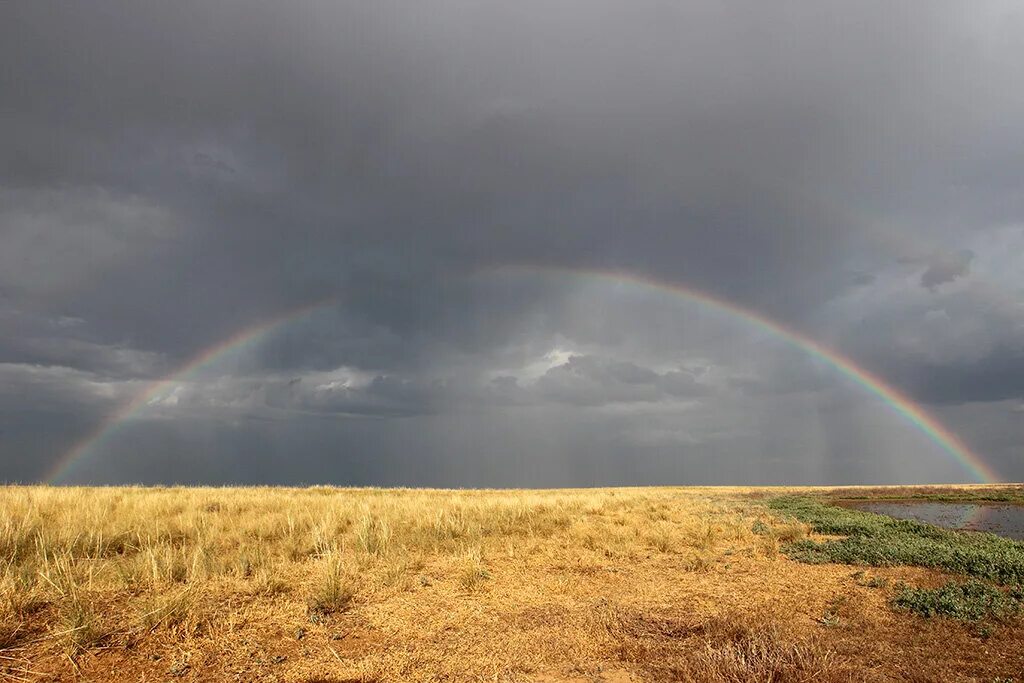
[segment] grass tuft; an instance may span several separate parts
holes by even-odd
[[[471,591],[478,587],[481,581],[488,579],[491,576],[484,566],[481,551],[479,547],[475,547],[467,550],[461,561],[458,572],[458,579],[464,589]]]
[[[321,564],[319,575],[307,602],[308,611],[311,617],[316,617],[345,611],[349,608],[356,594],[357,585],[354,574],[348,567],[340,550],[334,548],[325,554],[320,560]]]
[[[76,597],[62,604],[60,610],[60,619],[57,633],[67,652],[73,655],[86,650],[97,644],[110,633],[102,627],[96,612],[86,603]]]
[[[357,543],[360,549],[367,554],[376,555],[382,554],[388,550],[392,537],[392,531],[390,525],[381,518],[366,514],[359,520],[356,536]]]
[[[675,545],[675,541],[670,529],[667,525],[658,525],[653,533],[648,535],[648,542],[652,547],[662,553],[667,553],[672,551]]]
[[[142,611],[138,618],[139,624],[144,631],[153,631],[159,628],[171,628],[183,623],[196,615],[197,596],[195,588],[185,587],[151,595],[142,605]]]
[[[782,632],[777,621],[767,615],[747,613],[727,613],[714,618],[698,627],[696,641],[682,652],[672,649],[663,651],[654,669],[657,678],[688,683],[794,682],[813,681],[820,683],[851,683],[864,680],[863,675],[818,638],[795,638]],[[687,638],[689,634],[684,628],[679,634],[670,632],[669,636]]]
[[[851,682],[859,680],[850,667],[837,658],[834,652],[814,642],[784,642],[771,632],[749,636],[736,642],[708,643],[692,657],[674,671],[673,679],[689,683],[734,683],[749,681],[836,681]]]

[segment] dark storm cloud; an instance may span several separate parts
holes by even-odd
[[[320,300],[331,304],[254,344],[230,376],[192,382],[166,410],[280,411],[335,416],[438,418],[473,405],[586,407],[722,400],[723,390],[766,396],[828,390],[818,370],[777,351],[751,352],[749,333],[653,299],[634,302],[540,278],[511,286],[479,274],[506,262],[628,270],[709,290],[818,336],[821,311],[852,295],[881,302],[846,312],[845,319],[898,320],[909,310],[887,292],[887,268],[899,257],[941,254],[913,264],[921,295],[942,297],[986,274],[988,228],[1021,222],[1024,211],[1024,91],[1017,87],[1022,11],[1015,4],[811,4],[782,8],[760,3],[296,3],[223,1],[157,5],[8,3],[0,11],[0,315],[0,361],[19,366],[23,410],[52,406],[62,381],[26,371],[36,365],[67,379],[66,425],[84,424],[81,389],[91,382],[118,396],[247,328]],[[947,326],[925,350],[899,326],[840,334],[832,341],[926,400],[945,403],[1015,396],[1017,348],[1005,341],[1020,313],[1002,311],[985,362]],[[630,445],[593,433],[585,440],[606,466]],[[208,444],[229,452],[248,438],[208,432]],[[553,436],[545,444],[579,467],[578,452]],[[468,449],[503,431],[492,425],[461,442]],[[906,232],[925,244],[900,247]],[[282,444],[305,427],[279,431]],[[373,444],[369,430],[348,441]],[[0,435],[0,454],[16,447]]]
[[[876,278],[873,274],[864,272],[853,273],[850,279],[851,284],[858,286],[866,286],[875,282]]]
[[[21,65],[6,72],[6,130],[15,148],[4,175],[13,184],[111,184],[178,208],[188,244],[177,258],[160,262],[154,279],[188,289],[217,288],[225,306],[256,291],[289,302],[340,285],[338,274],[367,259],[369,270],[465,268],[492,260],[574,262],[645,269],[780,310],[829,293],[829,270],[850,220],[810,197],[868,184],[882,204],[896,187],[872,188],[876,169],[894,176],[889,182],[913,182],[906,157],[923,150],[954,164],[945,136],[953,132],[986,138],[986,104],[1005,116],[1014,88],[1002,89],[998,69],[982,85],[972,80],[972,43],[954,6],[911,15],[863,6],[854,21],[835,23],[823,9],[789,17],[754,8],[733,13],[710,5],[575,8],[440,5],[429,10],[383,4],[367,7],[312,4],[301,7],[202,3],[183,9],[111,5],[107,13],[88,8],[19,8],[6,23],[4,63]],[[194,175],[195,159],[217,159],[235,171],[226,180]],[[954,63],[930,46],[941,40],[968,50]],[[955,88],[975,99],[971,110],[947,106]],[[146,342],[182,344],[181,336],[163,328]],[[166,287],[153,285],[138,296],[172,298]],[[169,270],[193,262],[188,278],[175,279]],[[794,32],[804,37],[799,44],[782,48]],[[915,125],[926,112],[931,130]],[[589,42],[603,36],[600,52]]]
[[[934,291],[939,285],[953,281],[968,274],[974,254],[969,250],[964,249],[949,255],[939,255],[932,260],[921,276],[921,285],[930,290]]]
[[[0,363],[0,398],[4,411],[10,413],[23,411],[27,408],[52,413],[84,411],[92,415],[101,414],[131,393],[129,388],[116,386],[104,381],[100,376],[63,367]],[[25,401],[26,397],[31,399],[30,404]]]
[[[918,261],[908,264],[911,270],[882,273],[872,287],[831,303],[835,328],[828,336],[839,340],[864,363],[913,398],[924,403],[957,405],[972,402],[996,402],[1024,395],[1024,375],[1021,371],[1024,347],[1021,334],[1024,328],[1024,292],[1000,271],[1019,268],[1024,238],[1024,226],[1009,229],[985,231],[976,234],[971,250],[966,250],[961,263],[971,262],[976,273],[950,279],[939,286],[923,289],[907,285],[918,280],[921,265]],[[941,259],[933,259],[926,273],[936,268]]]
[[[915,363],[908,361],[892,371],[917,399],[928,403],[958,404],[970,402],[1002,401],[1008,399],[1024,399],[1024,348],[1013,349],[999,348],[979,359],[957,363]]]
[[[165,360],[158,354],[134,349],[124,345],[99,343],[83,330],[84,320],[67,316],[51,317],[33,314],[12,308],[4,309],[0,302],[0,323],[5,333],[0,336],[0,357],[6,363],[73,368],[108,378],[125,380],[152,377],[167,370]]]

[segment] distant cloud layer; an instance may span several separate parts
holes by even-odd
[[[1015,2],[811,3],[784,8],[757,2],[356,3],[200,2],[150,5],[102,0],[86,4],[11,3],[0,6],[0,401],[0,480],[34,480],[158,378],[173,378],[69,472],[72,481],[312,481],[449,485],[956,480],[966,475],[938,446],[837,372],[751,322],[647,287],[581,273],[621,271],[691,287],[744,306],[833,347],[921,402],[1004,476],[1020,480],[1024,363],[1024,91],[1019,87],[1024,9]],[[318,312],[262,333],[187,374],[175,373],[212,346],[318,301]],[[499,265],[551,266],[509,274]]]

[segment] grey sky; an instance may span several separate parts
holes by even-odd
[[[315,302],[330,302],[161,387],[130,419],[103,436],[67,474],[67,481],[310,482],[493,486],[640,483],[832,483],[963,480],[968,473],[909,422],[825,363],[748,321],[650,288],[566,271],[617,270],[693,288],[746,307],[838,350],[916,400],[1005,478],[1024,479],[1024,167],[1023,10],[1018,3],[517,2],[503,3],[180,2],[160,5],[104,2],[0,4],[0,427],[0,480],[34,481],[154,382],[240,332]]]

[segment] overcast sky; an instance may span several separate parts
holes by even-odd
[[[54,3],[25,1],[0,6],[0,481],[39,481],[71,452],[82,454],[60,477],[67,482],[304,483],[457,486],[562,486],[608,484],[928,482],[970,480],[970,472],[891,406],[790,340],[724,310],[596,271],[618,271],[691,288],[746,308],[841,353],[904,393],[956,435],[1004,479],[1024,480],[1024,5],[1008,2],[583,2],[294,2]],[[240,337],[247,339],[189,373],[174,374],[206,351]]]

